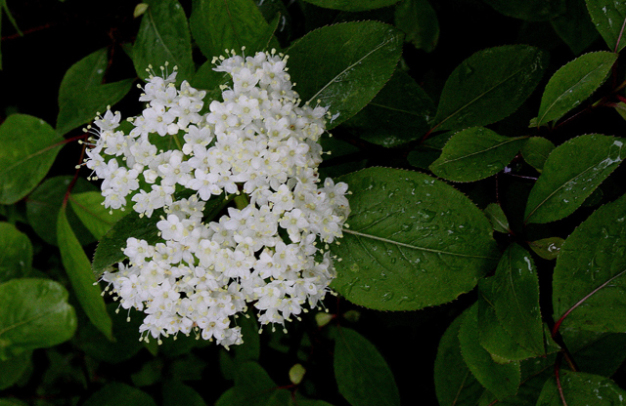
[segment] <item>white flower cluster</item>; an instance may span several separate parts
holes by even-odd
[[[228,58],[219,58],[215,70],[232,76],[232,88],[223,87],[223,102],[211,101],[208,113],[202,114],[205,92],[196,90],[184,81],[178,90],[175,86],[176,70],[168,76],[150,76],[139,101],[148,102],[142,115],[129,120],[135,127],[127,134],[118,130],[121,114],[109,112],[95,121],[99,138],[94,139],[85,164],[101,179],[105,206],[114,209],[122,208],[131,201],[136,212],[149,216],[162,207],[166,213],[157,224],[163,241],[155,245],[130,237],[123,252],[129,259],[129,264],[119,263],[117,272],[106,272],[101,279],[111,283],[123,309],[135,308],[146,313],[140,332],[155,337],[193,333],[226,346],[242,343],[241,332],[234,319],[251,304],[258,310],[260,324],[282,323],[307,310],[302,307],[307,301],[313,308],[324,297],[335,274],[330,253],[315,247],[318,242],[329,243],[342,236],[342,226],[349,213],[346,184],[327,179],[320,188],[317,170],[322,151],[318,141],[325,128],[326,108],[298,107],[300,101],[286,72],[286,57],[262,52],[245,58],[234,54]],[[219,221],[202,222],[205,202],[223,193],[237,195],[238,208],[229,207]],[[174,192],[189,191],[190,197],[177,199]]]

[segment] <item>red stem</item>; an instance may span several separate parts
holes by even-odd
[[[564,396],[563,389],[561,384],[560,375],[559,363],[558,360],[555,364],[555,377],[557,386],[562,403],[564,406],[568,406]]]

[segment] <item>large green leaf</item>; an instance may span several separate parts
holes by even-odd
[[[183,9],[177,0],[145,0],[149,6],[143,17],[132,52],[132,57],[137,74],[141,78],[146,78],[149,74],[145,71],[152,65],[157,75],[161,75],[159,67],[169,63],[168,74],[174,66],[178,67],[177,83],[191,79],[195,70],[191,49],[191,39],[186,17]]]
[[[453,135],[444,147],[441,156],[430,165],[430,169],[435,175],[448,180],[460,182],[470,182],[480,180],[496,174],[506,167],[515,156],[524,142],[525,137],[518,137],[514,138],[502,136],[484,127],[474,127],[459,132]]]
[[[156,404],[150,396],[144,392],[128,385],[118,382],[110,382],[96,392],[83,403],[83,406],[118,406],[122,405],[143,406],[156,406]]]
[[[586,406],[590,405],[599,406],[613,406],[626,405],[626,391],[623,390],[611,380],[607,378],[595,375],[579,372],[574,372],[566,370],[561,370],[560,375],[560,386],[553,377],[547,381],[536,404],[538,406],[563,406],[563,398],[568,406]]]
[[[97,240],[101,239],[114,224],[128,213],[120,210],[111,211],[103,206],[104,198],[100,192],[93,191],[75,194],[70,195],[69,200],[74,211],[84,225]]]
[[[41,279],[13,279],[13,280],[0,284],[0,319],[0,360],[4,360],[30,350],[54,346],[71,338],[76,330],[77,322],[76,315],[73,307],[67,303],[68,293],[60,284],[51,280]]]
[[[0,222],[0,283],[5,282],[11,279],[27,275],[31,268],[33,257],[33,247],[27,235],[20,232],[14,225],[4,222]]]
[[[448,328],[439,342],[434,368],[434,379],[436,394],[440,406],[475,406],[477,401],[481,396],[484,391],[484,389],[471,372],[463,360],[461,353],[461,349],[459,339],[459,331],[466,312],[455,319]]]
[[[319,102],[323,106],[329,107],[331,116],[326,128],[332,128],[352,117],[375,97],[392,75],[402,52],[402,33],[387,24],[373,21],[343,23],[324,27],[309,33],[292,45],[288,51],[289,57],[288,64],[293,81],[297,83],[295,90],[299,93],[303,100],[308,101],[314,106]]]
[[[556,263],[553,278],[553,301],[554,317],[556,321],[582,300],[586,299],[565,318],[563,325],[579,329],[606,332],[626,332],[626,297],[624,293],[626,285],[626,196],[622,196],[619,200],[604,206],[597,210],[586,220],[566,239]]]
[[[215,406],[275,406],[287,404],[290,397],[290,393],[284,389],[279,389],[263,368],[259,364],[249,361],[238,365],[235,371],[235,386],[222,394],[215,404]]]
[[[360,0],[356,1],[352,0],[303,0],[320,7],[351,12],[362,11],[386,7],[396,3],[400,0]]]
[[[566,0],[566,12],[554,18],[550,21],[555,31],[570,48],[574,54],[578,55],[590,46],[597,38],[598,34],[591,20],[585,4],[585,0]]]
[[[626,1],[622,0],[586,0],[588,10],[595,27],[604,39],[611,51],[615,50],[620,51],[626,46],[626,36],[622,35],[623,26],[626,16]],[[621,38],[618,46],[616,47],[618,39],[621,34]]]
[[[568,351],[571,355],[579,371],[589,373],[610,377],[616,372],[623,362],[626,357],[626,333],[607,333],[561,328],[559,331]]]
[[[508,16],[529,21],[544,21],[559,15],[565,11],[565,0],[526,0],[522,1],[512,0],[483,0],[499,12]]]
[[[0,204],[13,204],[28,194],[46,175],[63,144],[63,139],[57,135],[52,127],[42,120],[32,116],[20,114],[13,114],[7,118],[0,128],[0,175]]]
[[[497,122],[514,112],[530,95],[542,77],[547,55],[536,48],[524,45],[511,45],[482,50],[469,57],[451,73],[443,89],[434,123],[437,130],[458,130],[473,126],[481,126]]]
[[[477,306],[473,305],[467,312],[464,318],[459,331],[459,340],[463,359],[469,369],[477,380],[500,400],[516,394],[521,381],[521,372],[519,362],[513,362],[505,364],[496,363],[491,356],[480,344],[477,314]]]
[[[371,168],[342,177],[354,195],[349,198],[352,212],[348,220],[349,229],[344,229],[344,237],[339,245],[333,244],[331,249],[342,261],[335,263],[338,275],[331,286],[349,300],[359,305],[382,310],[413,310],[445,303],[472,289],[480,278],[495,265],[498,257],[489,222],[480,210],[467,198],[449,185],[421,173],[384,168]]]
[[[400,397],[392,373],[384,359],[372,343],[355,331],[347,328],[340,328],[335,333],[334,370],[339,391],[348,401],[353,406],[388,406],[400,405]]]
[[[57,176],[46,180],[33,191],[28,197],[26,205],[26,209],[28,221],[39,237],[48,243],[53,245],[57,245],[57,224],[58,214],[67,193],[72,182],[72,176]],[[94,241],[94,238],[91,233],[83,224],[71,208],[68,208],[67,217],[81,244],[85,245]],[[85,192],[97,190],[94,186],[82,178],[78,178],[77,182],[73,185],[72,192]]]
[[[617,55],[609,52],[596,52],[583,55],[563,66],[551,77],[544,91],[541,102],[537,119],[537,126],[541,126],[558,119],[585,100],[604,82],[617,58]]]
[[[80,304],[92,323],[108,338],[113,340],[112,331],[112,323],[111,319],[107,313],[103,297],[101,295],[101,290],[99,286],[95,284],[96,280],[91,270],[90,262],[82,248],[71,227],[66,216],[65,206],[59,212],[57,224],[57,239],[59,246],[62,261],[73,288],[75,294]]]
[[[59,91],[59,112],[56,125],[58,134],[63,135],[73,129],[93,120],[97,112],[103,112],[109,105],[113,105],[121,100],[131,88],[133,79],[128,79],[113,83],[102,84],[109,62],[107,48],[103,48],[89,55],[70,67],[63,78]]]
[[[430,3],[426,0],[404,0],[396,6],[395,14],[394,18],[396,27],[403,31],[406,35],[404,40],[410,42],[417,48],[429,52],[433,51],[437,44],[439,39],[439,25],[437,16]]]
[[[519,345],[536,356],[545,355],[542,317],[539,308],[539,282],[535,266],[530,254],[520,246],[513,243],[504,253],[496,270],[496,274],[492,277],[491,296],[492,303],[497,317],[504,328],[514,339]]]
[[[239,53],[242,47],[246,47],[245,54],[249,55],[266,48],[273,35],[273,30],[266,21],[258,8],[252,0],[194,0],[192,13],[190,19],[190,27],[195,40],[203,54],[211,61],[213,57],[223,55],[226,50],[234,50]]]
[[[626,155],[626,151],[622,152],[623,142],[618,138],[602,135],[593,134],[576,137],[557,147],[550,155],[544,165],[542,174],[534,185],[528,198],[524,216],[527,223],[546,223],[564,218],[573,213],[592,193],[617,167]]]
[[[362,110],[355,116],[349,120],[345,124],[355,129],[359,137],[369,142],[386,147],[395,147],[410,141],[418,139],[428,131],[428,126],[427,122],[431,117],[435,109],[432,101],[428,96],[410,76],[402,71],[396,70],[391,79],[374,99]]]

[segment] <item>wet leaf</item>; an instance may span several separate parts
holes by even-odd
[[[466,313],[459,331],[459,340],[463,359],[467,366],[474,376],[482,385],[499,399],[503,399],[516,394],[521,381],[521,372],[519,362],[513,362],[505,364],[501,364],[494,361],[489,353],[480,344],[477,314],[477,306],[473,305]]]
[[[42,120],[32,116],[21,114],[13,114],[8,117],[0,127],[0,172],[0,204],[12,204],[20,200],[36,187],[39,182],[45,177],[63,144],[63,138],[57,135],[53,128]]]
[[[542,390],[536,406],[559,406],[563,405],[562,396],[566,401],[568,406],[585,406],[589,405],[600,406],[617,406],[626,404],[626,392],[620,388],[610,379],[595,375],[579,372],[574,372],[562,369],[560,373],[560,382],[561,388],[557,387],[556,379],[552,378],[548,380]]]
[[[573,213],[615,169],[626,155],[626,151],[622,152],[623,142],[618,138],[602,135],[592,134],[577,137],[566,142],[557,147],[549,156],[543,168],[543,172],[533,187],[528,198],[524,216],[526,223],[547,223],[561,219]]]
[[[296,90],[304,101],[309,101],[314,107],[320,100],[320,105],[330,108],[331,117],[327,124],[327,130],[332,128],[352,117],[373,99],[393,74],[402,51],[402,33],[387,24],[374,21],[342,23],[324,27],[311,32],[294,43],[287,52],[290,57],[288,63],[292,80],[297,83]]]
[[[586,0],[588,10],[592,20],[596,28],[607,44],[611,51],[615,50],[626,16],[626,3],[622,0]],[[626,45],[626,36],[622,35],[617,51],[621,51]]]
[[[110,209],[105,208],[103,204],[104,198],[100,192],[86,192],[70,195],[69,200],[74,211],[84,225],[91,233],[98,240],[118,221],[128,213],[127,211],[115,210],[111,213]]]
[[[551,77],[544,91],[541,102],[536,123],[538,127],[559,119],[572,109],[576,107],[590,96],[606,79],[618,56],[610,52],[595,52],[583,55],[563,66]]]
[[[437,45],[440,31],[437,16],[433,8],[427,0],[404,0],[396,6],[395,13],[395,26],[406,34],[405,41],[410,42],[418,49],[422,49],[427,52],[432,52]]]
[[[468,58],[455,69],[447,80],[442,92],[436,116],[434,130],[460,130],[472,126],[482,126],[496,122],[512,114],[530,95],[542,77],[547,55],[536,48],[524,45],[513,45],[486,49],[478,52]]]
[[[557,258],[560,252],[561,247],[564,241],[561,237],[550,237],[543,239],[534,241],[528,243],[529,247],[540,257],[547,260],[552,260]]]
[[[350,199],[352,213],[348,219],[349,229],[344,229],[344,237],[339,245],[333,244],[330,250],[342,260],[335,263],[338,275],[331,285],[351,302],[370,308],[382,310],[413,310],[445,303],[472,289],[480,278],[495,265],[498,256],[490,224],[481,211],[467,198],[449,185],[421,173],[384,168],[371,168],[341,177],[353,193]]]
[[[108,61],[108,48],[103,48],[82,59],[70,67],[65,74],[59,90],[59,112],[56,126],[58,135],[64,135],[69,131],[93,120],[97,112],[104,113],[108,105],[113,105],[120,101],[130,90],[134,79],[128,79],[113,83],[102,84],[107,69]]]
[[[359,137],[369,142],[389,148],[398,146],[410,141],[418,139],[428,131],[427,121],[431,118],[435,108],[433,102],[409,75],[397,69],[391,79],[374,99],[362,110],[355,116],[343,124],[357,130]]]
[[[372,343],[355,331],[347,328],[340,328],[335,333],[334,370],[339,391],[352,406],[367,406],[372,405],[389,406],[400,405],[400,398],[393,375],[383,357]]]
[[[133,47],[132,57],[136,72],[140,78],[145,79],[150,74],[146,71],[151,64],[156,75],[161,75],[160,66],[165,66],[166,61],[169,65],[166,73],[171,73],[174,66],[178,67],[177,83],[191,79],[195,71],[195,67],[192,59],[191,40],[185,12],[177,0],[145,0],[149,7],[143,16],[137,37]]]
[[[491,223],[494,230],[495,231],[503,233],[510,233],[510,227],[508,221],[504,212],[499,204],[491,203],[485,208],[484,212],[487,217]]]
[[[0,283],[5,282],[11,279],[25,276],[30,272],[33,259],[33,247],[31,242],[27,235],[19,231],[14,225],[4,222],[0,222]]]
[[[444,147],[441,156],[430,166],[430,170],[436,175],[447,180],[462,182],[470,182],[480,180],[496,174],[506,167],[515,156],[524,142],[524,137],[511,138],[502,136],[484,127],[474,127],[459,132],[453,135]]]
[[[541,137],[531,137],[526,140],[521,149],[521,154],[525,161],[539,172],[541,173],[544,165],[549,155],[555,147],[551,141]]]
[[[101,294],[101,288],[96,284],[95,286],[96,279],[91,271],[90,263],[84,251],[70,226],[66,214],[64,206],[59,212],[57,224],[57,237],[62,261],[73,288],[75,294],[80,304],[92,323],[109,339],[113,341],[112,330],[112,321],[106,311],[104,300]]]
[[[624,293],[626,280],[626,195],[621,198],[598,209],[573,232],[564,242],[557,260],[553,278],[553,299],[554,319],[557,320],[582,299],[587,299],[571,312],[563,321],[563,327],[604,332],[626,332],[626,297]]]
[[[482,385],[478,382],[467,366],[462,357],[459,339],[459,332],[463,318],[467,315],[467,311],[454,320],[450,325],[440,340],[437,352],[434,369],[434,379],[436,394],[440,406],[475,406],[477,401],[485,390]]]
[[[618,369],[626,357],[626,333],[607,333],[561,328],[559,331],[564,342],[574,361],[581,372],[591,373],[608,377],[612,376]]]
[[[54,346],[70,339],[74,334],[77,324],[76,315],[73,307],[67,303],[68,293],[60,284],[52,280],[40,279],[13,279],[13,280],[0,284],[0,319],[0,360],[6,360],[11,357],[34,349]]]

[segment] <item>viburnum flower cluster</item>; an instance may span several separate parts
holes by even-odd
[[[286,69],[287,57],[270,52],[245,57],[233,54],[215,60],[215,70],[232,76],[232,86],[222,86],[222,101],[213,100],[203,114],[205,92],[192,88],[186,80],[177,88],[175,84],[177,72],[149,77],[139,100],[147,104],[141,115],[130,119],[133,128],[127,134],[119,129],[121,114],[109,111],[95,120],[97,138],[92,138],[86,164],[102,182],[105,208],[122,209],[128,204],[141,215],[151,217],[156,209],[165,209],[157,225],[162,241],[153,245],[144,240],[130,237],[123,251],[130,261],[118,264],[118,269],[103,273],[102,279],[110,284],[124,309],[135,308],[147,314],[140,328],[142,338],[192,333],[225,346],[242,343],[242,335],[235,318],[251,305],[258,310],[260,324],[276,323],[283,324],[301,313],[305,304],[315,308],[328,291],[335,272],[329,251],[317,247],[341,238],[343,225],[349,213],[346,184],[326,179],[320,187],[317,169],[323,153],[318,141],[325,130],[326,107],[301,106]],[[231,207],[216,221],[205,222],[203,210],[210,199],[224,199],[223,195],[239,195],[237,208]]]

